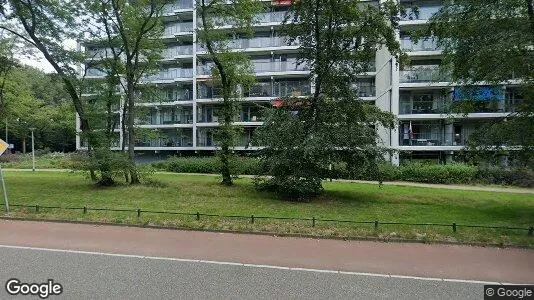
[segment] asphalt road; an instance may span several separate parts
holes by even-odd
[[[34,249],[8,248],[2,247],[0,251],[0,281],[2,285],[0,292],[0,299],[10,298],[4,286],[6,281],[11,278],[17,278],[24,282],[46,282],[49,278],[63,286],[63,293],[58,296],[52,296],[48,299],[219,299],[223,298],[246,299],[449,299],[483,299],[483,283],[455,282],[349,274],[331,273],[307,270],[279,269],[257,266],[236,265],[174,260],[169,259],[74,252],[61,252]],[[19,296],[20,299],[39,299],[35,296]]]

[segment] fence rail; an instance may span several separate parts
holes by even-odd
[[[136,213],[139,219],[143,213],[154,214],[163,214],[189,216],[195,217],[198,221],[203,217],[213,217],[239,219],[249,219],[250,223],[254,223],[256,219],[281,220],[298,221],[311,221],[311,226],[315,227],[318,222],[326,222],[374,225],[374,228],[377,229],[381,226],[395,225],[418,226],[424,226],[447,227],[451,228],[453,232],[457,232],[458,228],[462,227],[467,228],[493,229],[526,231],[529,236],[534,236],[534,225],[528,228],[522,227],[503,226],[483,225],[448,223],[420,223],[398,222],[381,221],[377,220],[371,221],[362,221],[335,219],[327,219],[312,217],[302,218],[304,217],[283,217],[273,216],[251,215],[226,215],[203,213],[197,212],[193,213],[172,211],[162,211],[138,209],[124,209],[102,208],[91,208],[86,206],[80,207],[45,206],[40,205],[16,204],[10,204],[10,207],[30,208],[35,209],[36,214],[42,209],[78,210],[85,214],[89,211],[129,212]],[[5,206],[5,204],[0,204],[0,206]]]

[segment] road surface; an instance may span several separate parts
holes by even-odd
[[[10,221],[0,220],[0,299],[9,298],[4,286],[8,279],[17,278],[26,283],[43,282],[50,278],[63,286],[63,294],[48,299],[208,299],[218,298],[253,299],[291,298],[310,299],[482,299],[484,282],[489,281],[499,283],[531,283],[534,279],[534,250],[506,249],[437,245],[363,242],[270,237],[269,236],[170,230],[42,222]]]

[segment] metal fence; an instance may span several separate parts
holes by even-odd
[[[256,219],[296,221],[308,221],[311,227],[315,227],[318,222],[343,223],[368,225],[377,230],[380,226],[397,225],[416,226],[447,227],[451,228],[452,232],[456,233],[461,228],[493,229],[508,230],[525,231],[528,236],[534,236],[534,226],[527,228],[523,227],[501,226],[482,225],[460,224],[455,222],[447,224],[443,223],[418,223],[381,221],[377,220],[371,221],[362,221],[318,218],[314,217],[303,218],[301,217],[283,217],[255,215],[226,215],[202,213],[198,212],[192,213],[187,212],[165,211],[160,211],[140,209],[123,209],[101,208],[91,208],[86,206],[80,207],[72,207],[50,206],[19,204],[10,204],[10,207],[17,207],[34,209],[37,214],[42,209],[75,210],[79,210],[83,215],[90,211],[123,212],[130,212],[136,214],[139,219],[143,213],[156,214],[162,214],[188,216],[194,217],[198,222],[203,217],[212,217],[247,220],[253,225]],[[0,206],[5,206],[5,204],[0,204]]]

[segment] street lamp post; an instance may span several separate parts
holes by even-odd
[[[34,129],[33,127],[28,129],[31,131],[32,149],[32,171],[35,171],[35,150],[34,139],[34,135],[35,127]]]

